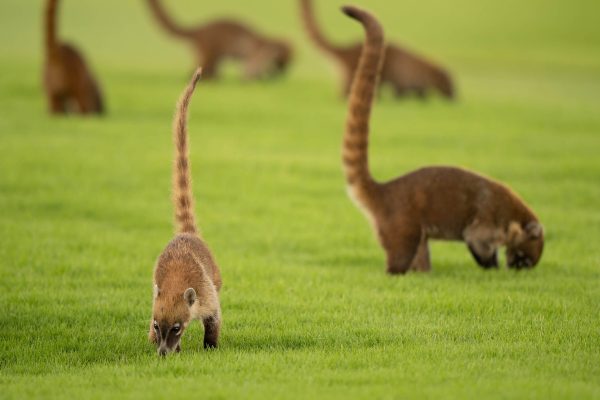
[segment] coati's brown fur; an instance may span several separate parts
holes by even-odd
[[[396,97],[402,97],[413,94],[425,99],[429,90],[435,90],[448,99],[453,99],[455,95],[455,89],[451,76],[446,70],[395,44],[389,43],[385,48],[385,53],[380,82],[381,86],[390,85]],[[334,59],[340,66],[342,71],[343,91],[344,98],[349,95],[352,82],[362,52],[362,44],[358,43],[345,46],[334,45],[324,35],[318,25],[313,8],[312,0],[300,0],[301,11],[305,27],[309,36],[319,49]]]
[[[45,15],[45,51],[44,84],[49,106],[49,111],[54,114],[64,114],[71,112],[85,114],[94,113],[101,114],[104,110],[102,97],[99,87],[83,57],[72,45],[59,42],[57,35],[57,15],[58,0],[47,0]]]
[[[190,43],[195,51],[198,64],[203,66],[203,79],[212,79],[217,78],[220,63],[226,59],[232,59],[243,63],[245,78],[250,80],[268,78],[277,76],[285,72],[292,59],[292,48],[286,41],[278,39],[265,37],[246,25],[238,21],[230,19],[218,19],[200,26],[191,28],[185,28],[178,25],[167,13],[159,0],[147,0],[154,15],[162,27],[169,33],[175,37]]]
[[[182,95],[178,105],[173,128],[175,151],[173,171],[173,197],[177,226],[175,238],[169,243],[157,260],[154,272],[154,289],[153,314],[149,332],[149,340],[156,344],[158,353],[163,356],[172,351],[180,351],[180,340],[184,331],[192,320],[201,320],[204,325],[204,348],[217,347],[221,323],[221,313],[218,293],[221,287],[221,278],[219,269],[210,251],[200,236],[195,221],[189,159],[188,154],[187,115],[188,106],[195,87],[200,77],[200,68],[194,76]]]
[[[367,12],[353,7],[345,7],[342,11],[363,24],[366,31],[366,40],[351,91],[343,149],[343,163],[349,195],[364,212],[374,227],[380,242],[387,255],[387,271],[392,274],[404,273],[411,269],[426,271],[430,269],[428,239],[465,240],[478,265],[487,268],[498,266],[497,249],[504,244],[507,248],[507,263],[511,268],[534,267],[541,258],[544,241],[543,229],[534,213],[516,194],[503,184],[466,170],[453,167],[426,167],[407,174],[386,183],[378,183],[371,176],[368,165],[368,140],[370,115],[384,48],[383,29],[375,18]]]

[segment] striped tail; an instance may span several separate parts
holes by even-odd
[[[175,36],[182,37],[191,37],[191,32],[187,29],[183,28],[176,23],[168,14],[162,5],[161,5],[159,0],[148,0],[148,3],[152,12],[160,24],[166,31]]]
[[[312,0],[300,0],[302,16],[305,28],[311,40],[315,43],[318,48],[327,53],[336,57],[338,56],[339,48],[334,45],[327,39],[325,37],[320,29],[315,17]]]
[[[343,149],[343,162],[348,188],[353,197],[364,205],[372,196],[373,188],[378,185],[373,179],[370,173],[368,163],[368,146],[369,122],[374,95],[376,89],[384,55],[384,36],[382,27],[379,23],[370,13],[354,7],[348,6],[342,8],[343,12],[352,18],[358,20],[364,26],[366,33],[366,42],[363,47],[358,67],[355,74],[350,94]]]
[[[173,136],[175,147],[175,153],[173,169],[173,199],[174,203],[176,224],[178,233],[198,233],[194,213],[192,186],[190,170],[187,125],[187,117],[190,100],[196,85],[200,78],[201,74],[201,68],[196,70],[192,79],[184,91],[178,103],[176,112],[173,123]]]
[[[45,41],[46,53],[50,54],[54,52],[58,49],[57,32],[56,26],[57,24],[57,14],[58,0],[48,0],[46,4],[45,17]]]

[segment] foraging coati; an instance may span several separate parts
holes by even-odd
[[[219,269],[210,251],[200,236],[195,221],[191,183],[187,130],[187,112],[190,99],[200,75],[199,68],[180,99],[174,121],[173,130],[175,149],[175,157],[173,167],[173,197],[177,227],[177,235],[167,246],[157,260],[154,272],[153,314],[149,332],[149,340],[156,344],[158,353],[163,356],[172,351],[180,351],[180,341],[184,331],[192,320],[201,320],[204,325],[204,348],[217,347],[221,323],[221,314],[218,293],[221,287],[221,278]]]
[[[153,13],[163,28],[172,35],[190,43],[196,53],[198,64],[203,66],[203,79],[217,78],[219,65],[222,61],[229,58],[240,61],[244,67],[244,76],[248,79],[257,79],[274,77],[284,72],[292,60],[292,47],[285,41],[266,37],[259,34],[249,27],[240,22],[229,19],[221,19],[193,28],[183,28],[176,24],[165,11],[159,0],[147,0]]]
[[[388,44],[385,48],[385,55],[381,73],[380,86],[388,85],[392,87],[394,94],[398,97],[415,94],[424,99],[429,89],[436,90],[448,99],[453,99],[455,95],[454,85],[449,73],[441,67],[435,65],[421,57],[394,44]],[[346,46],[338,46],[333,44],[325,38],[318,25],[313,9],[312,0],[300,0],[302,15],[305,27],[311,39],[322,51],[330,56],[341,66],[343,83],[343,96],[348,96],[352,82],[361,54],[362,44],[358,43]]]
[[[366,32],[366,40],[351,90],[343,149],[343,163],[349,195],[368,217],[387,256],[387,271],[392,274],[404,273],[410,269],[428,271],[430,267],[428,244],[428,239],[462,240],[466,242],[477,263],[486,268],[498,266],[497,248],[505,244],[508,266],[518,268],[535,266],[540,260],[544,242],[543,229],[533,211],[513,192],[505,185],[464,169],[452,167],[425,167],[384,183],[378,183],[372,178],[368,165],[368,140],[370,115],[384,50],[383,29],[375,18],[369,13],[353,7],[344,7],[342,11],[363,24]]]
[[[71,45],[59,42],[57,36],[57,15],[58,0],[48,0],[46,4],[45,26],[45,50],[44,85],[48,101],[50,112],[56,114],[72,112],[85,114],[92,113],[102,114],[104,110],[101,92],[96,81],[93,76],[82,55]]]

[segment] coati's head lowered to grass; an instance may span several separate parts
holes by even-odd
[[[544,236],[543,227],[536,221],[532,221],[523,226],[515,222],[510,225],[506,247],[506,260],[509,267],[518,269],[525,268],[530,268],[538,264],[543,252],[544,242]]]
[[[180,345],[181,338],[191,319],[191,313],[190,309],[193,305],[196,299],[196,294],[193,288],[187,288],[181,296],[177,295],[177,290],[175,295],[160,294],[160,290],[156,284],[154,287],[154,300],[152,326],[156,339],[157,350],[160,355],[165,355],[170,352],[176,351],[179,352],[181,348]]]
[[[221,321],[221,315],[218,292],[221,286],[220,272],[209,249],[201,238],[195,221],[191,183],[190,164],[188,155],[187,112],[191,96],[200,77],[199,69],[184,92],[179,102],[173,125],[175,152],[173,167],[173,197],[177,226],[176,235],[166,247],[158,258],[154,271],[154,288],[152,314],[148,336],[150,341],[156,345],[158,353],[163,356],[171,352],[181,350],[181,339],[185,330],[193,320],[201,320],[204,326],[204,348],[217,347]]]

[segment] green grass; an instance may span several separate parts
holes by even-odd
[[[182,354],[160,360],[146,340],[151,301],[152,264],[173,233],[170,197],[171,121],[174,104],[193,67],[185,48],[157,30],[142,1],[64,1],[61,34],[81,46],[102,82],[110,112],[104,119],[54,118],[47,116],[40,86],[41,1],[1,0],[0,15],[0,398],[433,398],[600,398],[600,134],[600,3],[595,0],[551,1],[362,1],[382,17],[389,34],[452,68],[460,85],[459,103],[382,100],[374,110],[371,155],[372,171],[381,181],[426,164],[458,164],[497,178],[514,187],[538,213],[547,230],[546,250],[539,268],[526,272],[478,270],[462,243],[435,243],[432,247],[433,272],[399,277],[385,276],[383,255],[365,219],[346,198],[341,170],[340,146],[345,114],[332,67],[304,38],[293,1],[168,1],[176,17],[188,22],[230,12],[250,20],[264,32],[293,38],[297,48],[296,65],[284,81],[262,85],[238,83],[234,67],[225,83],[199,85],[191,107],[190,136],[198,220],[223,272],[224,284],[221,297],[224,319],[220,350],[207,352],[201,349],[202,330],[196,325],[185,334]],[[330,36],[340,41],[360,37],[360,28],[337,12],[338,2],[318,1],[319,16]]]

